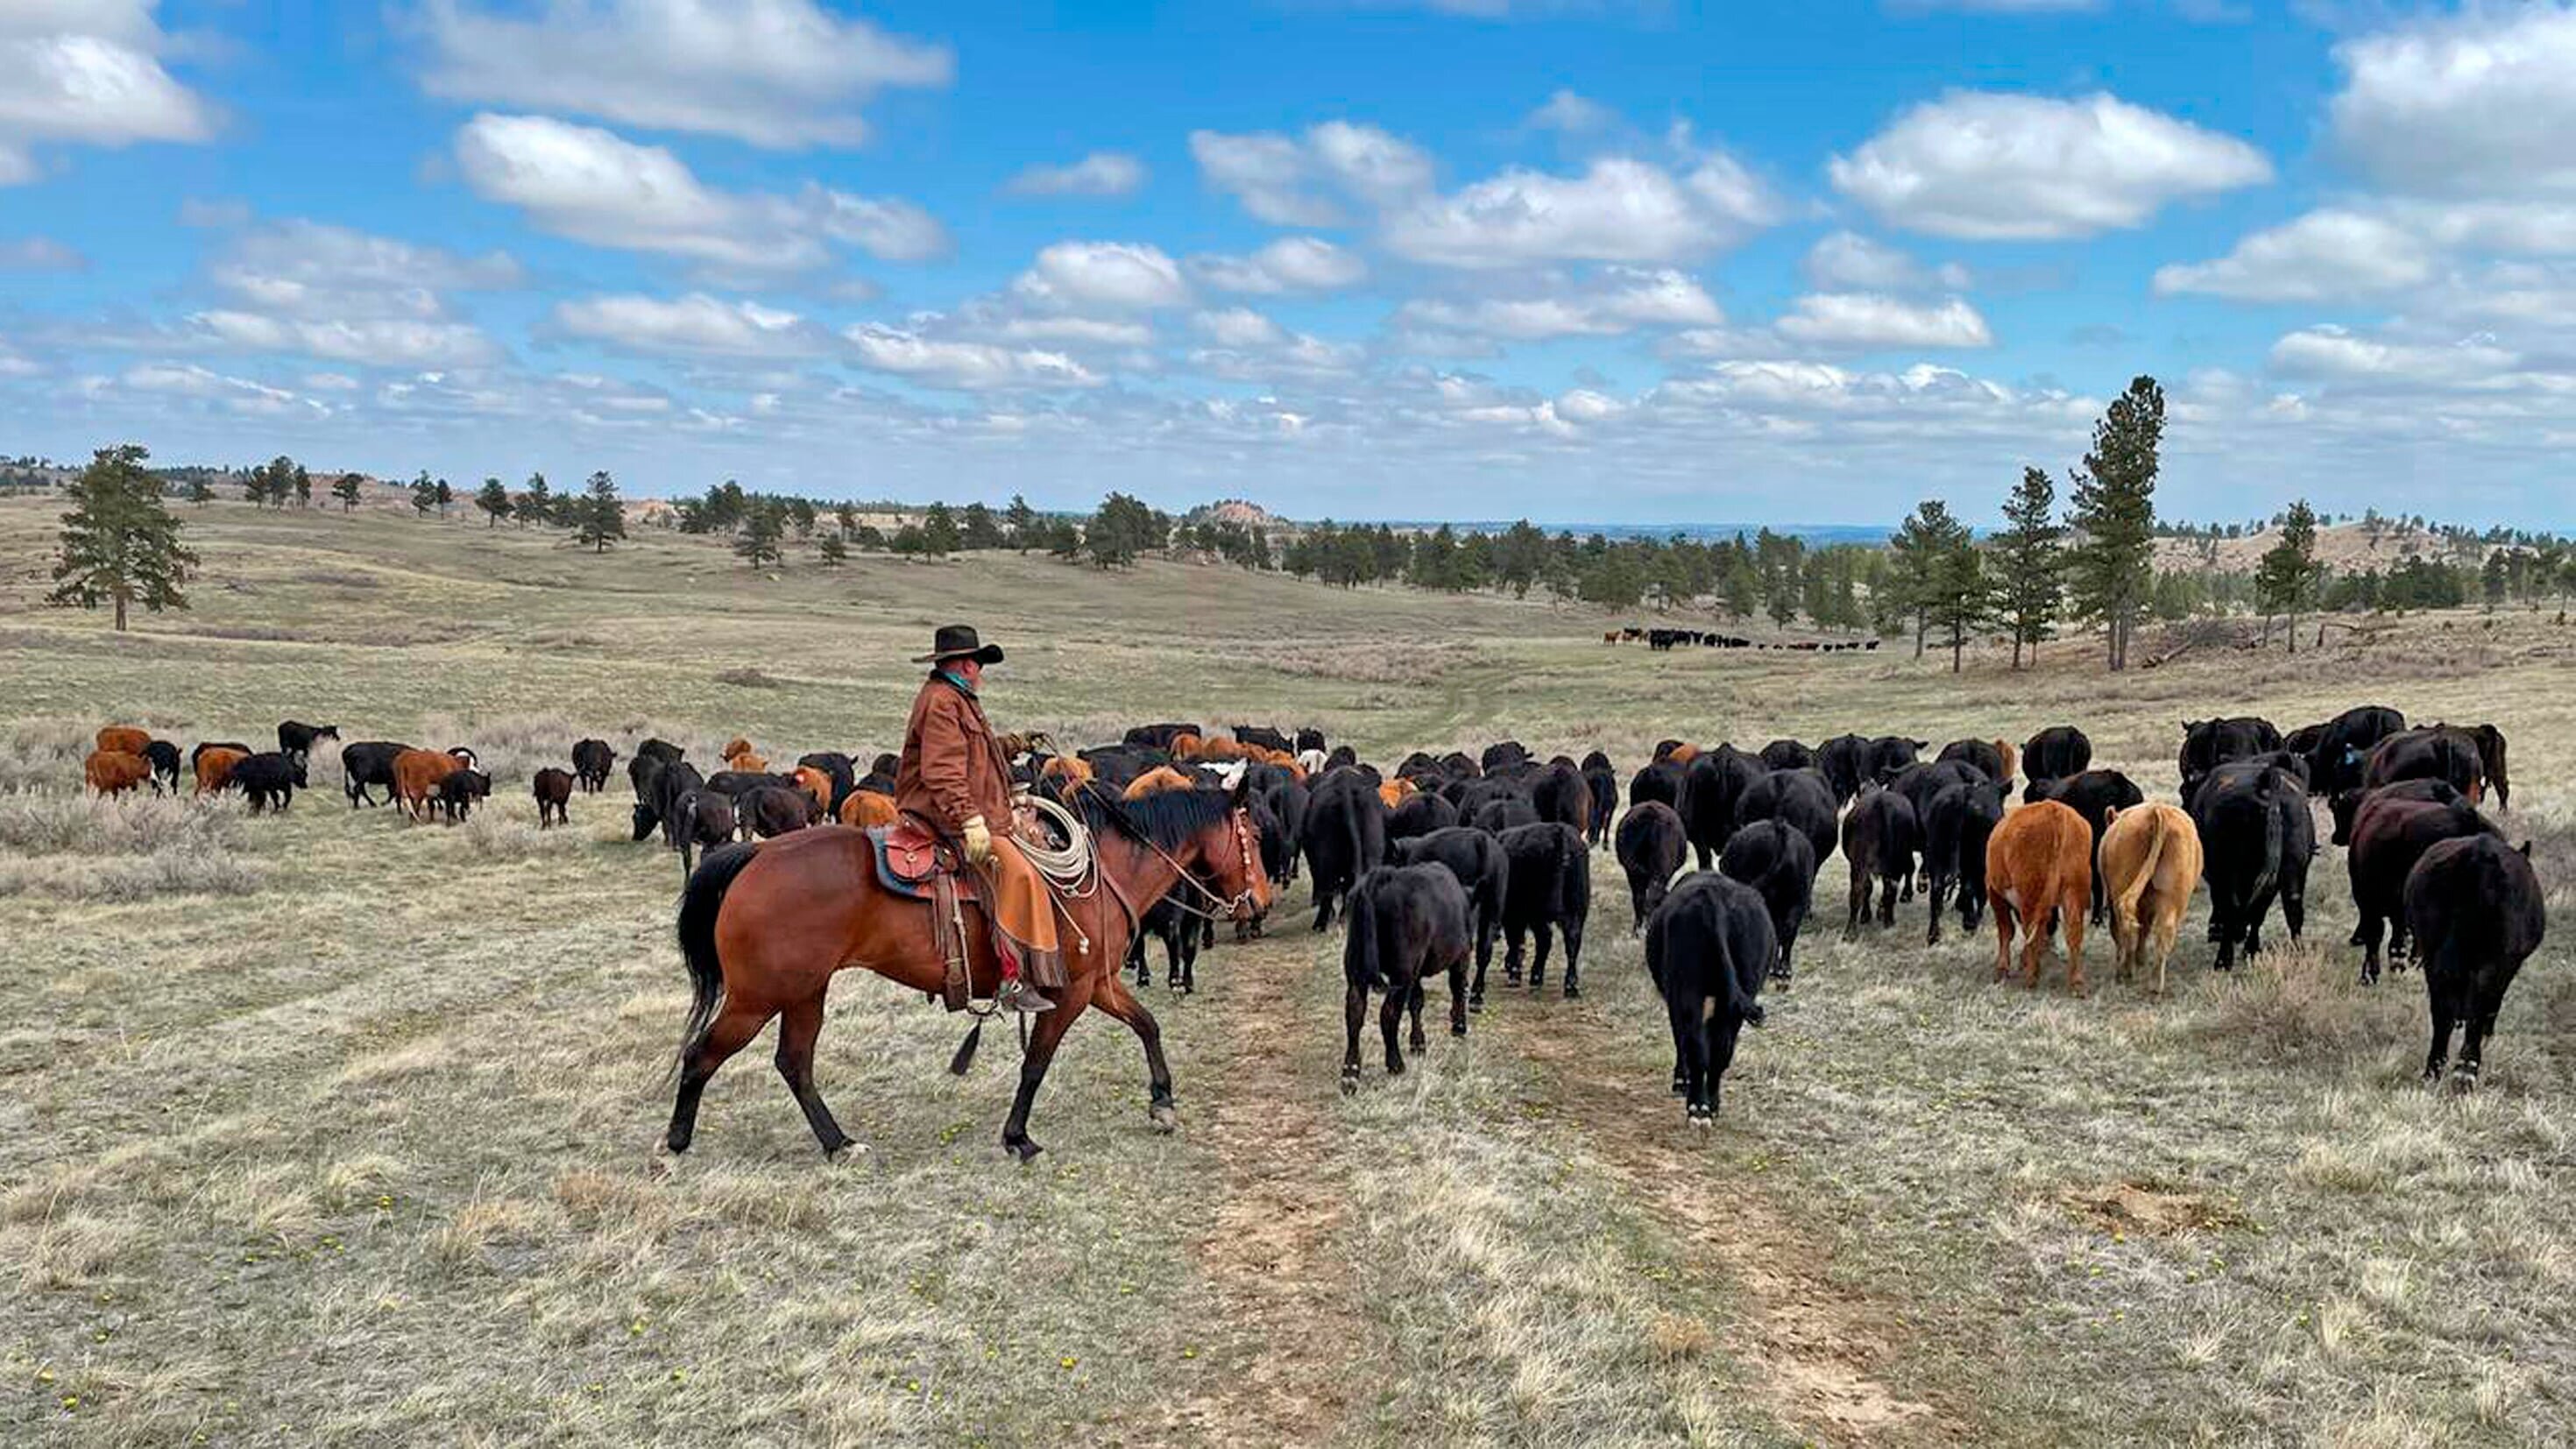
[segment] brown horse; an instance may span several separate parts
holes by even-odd
[[[719,1066],[759,1034],[773,1016],[782,1018],[775,1064],[828,1156],[837,1157],[852,1146],[814,1086],[812,1068],[830,978],[840,969],[860,967],[936,997],[947,971],[934,939],[931,905],[890,895],[879,882],[867,835],[854,829],[826,826],[710,853],[691,876],[679,906],[677,932],[694,991],[680,1053],[678,1092],[664,1146],[675,1155],[691,1146],[701,1094]],[[1025,1162],[1041,1150],[1025,1132],[1031,1106],[1066,1030],[1093,1006],[1131,1027],[1142,1041],[1149,1070],[1151,1120],[1158,1131],[1171,1131],[1178,1118],[1157,1022],[1119,977],[1138,919],[1184,881],[1190,907],[1245,918],[1269,905],[1269,886],[1259,863],[1259,841],[1240,786],[1232,792],[1194,788],[1125,803],[1094,787],[1074,792],[1074,804],[1092,832],[1100,886],[1084,898],[1068,900],[1060,931],[1069,981],[1033,1025],[1002,1144]],[[979,909],[964,912],[971,993],[989,999],[998,981],[987,922]],[[951,1065],[962,1076],[977,1038],[971,1034]]]

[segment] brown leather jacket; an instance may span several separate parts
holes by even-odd
[[[899,811],[919,817],[953,839],[959,835],[966,819],[980,814],[996,836],[1006,836],[1011,828],[1011,780],[1007,758],[977,699],[943,674],[935,674],[922,686],[908,721],[896,779],[896,804]]]

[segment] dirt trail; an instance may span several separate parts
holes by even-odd
[[[1291,913],[1286,934],[1225,952],[1223,985],[1210,1005],[1224,1011],[1232,1052],[1215,1080],[1198,1090],[1184,1130],[1215,1150],[1221,1166],[1221,1192],[1209,1234],[1195,1247],[1214,1289],[1221,1317],[1246,1352],[1241,1361],[1211,1363],[1201,1388],[1173,1411],[1174,1428],[1212,1444],[1320,1444],[1337,1437],[1355,1381],[1351,1362],[1370,1331],[1348,1296],[1353,1277],[1338,1260],[1334,1241],[1344,1214],[1337,1174],[1324,1169],[1340,1145],[1315,1096],[1317,1082],[1302,1082],[1282,1042],[1311,1038],[1298,1019],[1296,988],[1314,962],[1310,941]]]
[[[1705,1142],[1682,1139],[1681,1114],[1660,1076],[1605,1078],[1599,1063],[1621,1047],[1609,1025],[1592,1011],[1556,1002],[1545,1018],[1507,1001],[1500,1012],[1488,1012],[1518,1049],[1545,1069],[1556,1104],[1584,1130],[1596,1154],[1635,1196],[1658,1206],[1709,1265],[1740,1289],[1747,1320],[1728,1347],[1748,1369],[1748,1385],[1780,1419],[1830,1444],[1954,1444],[1977,1440],[1966,1406],[1907,1399],[1880,1378],[1910,1334],[1897,1307],[1839,1286],[1827,1271],[1825,1244],[1796,1224],[1759,1186],[1709,1172]]]

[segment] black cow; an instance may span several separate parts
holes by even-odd
[[[725,770],[708,777],[704,781],[704,787],[732,797],[737,800],[757,789],[777,787],[795,790],[796,784],[792,776],[766,772]]]
[[[2404,713],[2387,706],[2366,706],[2349,709],[2318,728],[2318,736],[2307,751],[2311,762],[2310,779],[2312,793],[2330,797],[2361,785],[2368,757],[2381,741],[2408,729]],[[2284,748],[2297,748],[2293,741],[2285,739]]]
[[[1301,754],[1311,751],[1325,751],[1328,747],[1328,742],[1324,733],[1320,729],[1305,727],[1297,730],[1294,742],[1294,752]]]
[[[1666,896],[1671,880],[1684,864],[1688,843],[1681,817],[1668,806],[1651,801],[1635,806],[1620,820],[1616,833],[1616,857],[1629,882],[1634,916],[1633,930],[1642,931],[1646,919]]]
[[[1178,994],[1195,994],[1195,961],[1202,947],[1204,919],[1186,907],[1180,892],[1167,895],[1144,913],[1129,946],[1128,967],[1134,971],[1139,987],[1152,983],[1147,950],[1149,941],[1160,941],[1166,958],[1166,989]]]
[[[661,823],[666,847],[679,852],[684,880],[694,866],[696,850],[717,848],[734,841],[738,830],[733,797],[695,785],[673,797]],[[694,774],[694,768],[683,765],[665,770],[663,779],[675,778],[684,769]]]
[[[1533,758],[1525,746],[1515,740],[1505,740],[1487,746],[1479,757],[1478,763],[1483,772],[1490,774],[1499,770],[1532,763]]]
[[[491,775],[469,766],[452,771],[440,779],[437,788],[437,806],[450,823],[460,823],[468,818],[476,803],[489,797],[492,784]]]
[[[1648,801],[1657,801],[1677,808],[1684,788],[1684,769],[1667,759],[1655,762],[1643,767],[1631,778],[1628,795],[1631,806]]]
[[[1685,769],[1682,792],[1676,807],[1700,869],[1706,869],[1741,823],[1741,810],[1744,794],[1767,770],[1758,757],[1739,751],[1730,744],[1723,744],[1694,758]]]
[[[2028,739],[2023,746],[2021,764],[2023,774],[2034,784],[2070,777],[2081,773],[2090,767],[2094,749],[2088,736],[2079,728],[2068,724],[2043,728]]]
[[[2296,777],[2267,761],[2238,760],[2214,767],[2193,795],[2190,809],[2204,852],[2204,873],[2212,903],[2209,937],[2218,946],[2213,969],[2232,970],[2240,946],[2247,957],[2261,953],[2261,927],[2277,896],[2293,942],[2303,928],[2305,876],[2314,850],[2314,828],[2308,800]]]
[[[1880,886],[1879,924],[1892,927],[1900,881],[1911,879],[1923,842],[1923,827],[1908,798],[1891,788],[1865,789],[1841,824],[1841,845],[1848,867],[1850,884],[1846,937],[1857,935],[1861,921],[1869,914],[1872,886]]]
[[[1816,765],[1833,787],[1839,805],[1848,802],[1857,795],[1868,773],[1871,756],[1871,741],[1854,733],[1827,739],[1816,751]]]
[[[1718,863],[1719,873],[1752,887],[1767,905],[1779,954],[1769,973],[1785,984],[1793,979],[1795,943],[1812,908],[1812,891],[1820,864],[1809,835],[1783,821],[1774,819],[1747,824],[1728,841]]]
[[[1527,796],[1517,793],[1508,793],[1488,798],[1466,823],[1489,834],[1499,836],[1505,831],[1543,822],[1536,807]]]
[[[772,838],[816,825],[824,818],[823,806],[811,793],[793,786],[762,785],[734,794],[739,839]],[[714,780],[708,781],[710,790],[718,788]]]
[[[344,792],[353,811],[362,801],[371,807],[380,803],[370,794],[370,787],[380,786],[386,789],[390,800],[396,787],[394,759],[413,747],[406,744],[390,741],[362,741],[345,745],[341,752],[344,777]]]
[[[2024,793],[2024,804],[2050,798],[2068,806],[2084,817],[2092,833],[2093,871],[2091,923],[2099,925],[2108,919],[2107,887],[2100,868],[2100,845],[2113,811],[2144,803],[2144,794],[2122,771],[2092,768],[2051,782],[2034,777]]]
[[[307,785],[307,774],[303,758],[281,751],[255,753],[236,764],[228,779],[228,786],[240,788],[247,798],[252,814],[272,809],[283,812],[290,806],[294,790]]]
[[[2464,796],[2475,799],[2483,793],[2484,765],[2474,740],[2466,732],[2435,726],[2404,731],[2384,738],[2368,755],[2362,773],[2362,788],[2367,790],[2407,780],[2430,779],[2443,780]]]
[[[559,768],[547,767],[537,771],[532,780],[532,795],[538,807],[540,829],[555,823],[568,824],[568,802],[575,784],[575,776]]]
[[[1817,762],[1814,752],[1798,741],[1784,738],[1771,741],[1758,752],[1759,760],[1768,770],[1796,770],[1814,768]]]
[[[855,762],[848,754],[835,751],[817,751],[802,755],[796,762],[798,766],[822,771],[830,781],[830,798],[826,805],[826,815],[835,815],[849,795],[855,792],[857,781]]]
[[[1290,736],[1276,729],[1236,723],[1233,727],[1234,738],[1239,743],[1285,753],[1294,753],[1293,741]]]
[[[1758,998],[1762,980],[1779,953],[1765,901],[1751,887],[1722,875],[1700,872],[1684,877],[1647,925],[1645,955],[1649,974],[1666,1003],[1676,1054],[1673,1088],[1684,1100],[1688,1120],[1704,1129],[1718,1111],[1721,1079],[1732,1063],[1742,1027],[1765,1019]]]
[[[1936,757],[1936,763],[1963,762],[1974,766],[1987,777],[2009,788],[2013,776],[2006,770],[2001,745],[1995,741],[1975,739],[1962,739],[1945,744]]]
[[[703,789],[706,782],[695,766],[683,762],[669,763],[639,754],[636,765],[644,768],[629,767],[640,796],[634,809],[632,840],[642,842],[659,826],[663,830],[666,845],[676,849],[677,810],[683,797]]]
[[[2500,810],[2510,811],[2510,786],[2507,768],[2507,740],[2501,731],[2491,723],[2464,727],[2477,746],[2486,780]]]
[[[1370,990],[1385,994],[1380,1019],[1388,1074],[1401,1075],[1406,1068],[1398,1040],[1399,1020],[1409,1009],[1412,1017],[1411,1048],[1417,1056],[1428,1048],[1420,1020],[1424,980],[1445,972],[1449,981],[1451,1035],[1467,1035],[1467,963],[1470,952],[1467,897],[1455,876],[1436,865],[1373,868],[1352,890],[1344,958],[1346,1046],[1341,1082],[1345,1093],[1356,1092],[1360,1073],[1358,1043]]]
[[[2433,1031],[2424,1076],[2429,1082],[2441,1076],[2454,1023],[2466,1025],[2455,1082],[2463,1091],[2474,1086],[2481,1069],[2484,1042],[2492,1032],[2506,992],[2523,962],[2541,945],[2547,927],[2544,893],[2529,858],[2529,845],[2513,850],[2499,838],[2479,835],[2433,846],[2411,872],[2405,890],[2405,911],[2423,957]]]
[[[1597,849],[1610,840],[1613,818],[1618,810],[1619,792],[1615,772],[1607,755],[1597,749],[1586,754],[1580,766],[1590,796],[1591,816],[1586,825],[1587,842]]]
[[[1282,885],[1293,881],[1297,873],[1308,805],[1308,787],[1302,782],[1292,779],[1270,786],[1261,797],[1277,824],[1278,843],[1282,853],[1280,869],[1274,872],[1272,880]],[[1271,840],[1265,833],[1265,859]]]
[[[179,788],[181,756],[176,745],[168,741],[152,740],[146,744],[143,753],[151,772],[153,789],[157,794],[165,789],[174,795]]]
[[[2409,874],[2428,850],[2442,841],[2478,835],[2502,835],[2469,801],[2441,781],[2409,781],[2368,793],[2354,812],[2347,835],[2350,843],[2347,868],[2358,919],[2350,943],[2365,948],[2360,980],[2373,984],[2381,975],[2383,926],[2396,927],[2390,948],[2402,961],[2406,948],[2405,888]]]
[[[1442,795],[1423,792],[1408,797],[1388,813],[1385,834],[1390,846],[1397,841],[1430,834],[1459,825],[1458,808]]]
[[[1921,749],[1929,748],[1929,742],[1890,735],[1871,740],[1866,780],[1883,784],[1889,782],[1905,769],[1918,762]]]
[[[1503,925],[1506,941],[1506,984],[1520,984],[1524,936],[1536,935],[1527,980],[1534,991],[1543,987],[1552,927],[1563,938],[1565,947],[1564,997],[1580,997],[1580,955],[1590,902],[1589,853],[1578,831],[1554,821],[1519,826],[1498,835],[1509,862]]]
[[[1125,732],[1122,743],[1130,748],[1139,747],[1168,752],[1178,736],[1186,734],[1205,740],[1206,734],[1204,728],[1196,724],[1177,722],[1165,722],[1134,727]]]
[[[604,789],[616,758],[616,752],[606,741],[595,738],[584,738],[573,745],[570,756],[579,788],[585,793],[597,793]]]
[[[1994,778],[1976,763],[1964,759],[1952,758],[1914,764],[1901,771],[1884,786],[1903,797],[1912,809],[1919,832],[1928,839],[1930,812],[1933,801],[1941,791],[1952,786],[1988,782]],[[1914,896],[1916,882],[1910,875],[1902,881],[1902,900],[1910,902]]]
[[[1925,874],[1930,918],[1926,944],[1939,945],[1944,902],[1955,889],[1962,931],[1975,931],[1985,904],[1986,849],[1990,835],[2004,815],[2005,786],[1997,781],[1950,784],[1932,797],[1925,819]]]
[[[2367,801],[2383,798],[2413,801],[2465,801],[2466,797],[2447,781],[2435,779],[2411,779],[2373,788],[2354,788],[2336,794],[2328,803],[2332,824],[2331,844],[2349,848],[2353,839],[2353,831],[2360,808]]]
[[[276,730],[279,752],[296,760],[299,764],[309,761],[310,752],[317,741],[325,739],[338,743],[341,737],[335,724],[312,725],[292,720],[280,722]]]
[[[1744,823],[1770,819],[1781,819],[1808,836],[1819,864],[1832,854],[1838,844],[1837,809],[1830,786],[1818,770],[1805,769],[1770,771],[1749,785],[1739,803],[1738,819]]]
[[[1317,909],[1313,929],[1319,932],[1329,929],[1337,902],[1363,875],[1384,863],[1386,847],[1386,810],[1373,785],[1355,771],[1328,772],[1311,787],[1301,840]]]
[[[1531,781],[1531,800],[1539,819],[1568,825],[1585,838],[1588,847],[1591,842],[1589,834],[1593,813],[1589,785],[1579,767],[1569,761],[1553,762]]]
[[[652,758],[666,765],[681,763],[685,756],[685,749],[658,738],[648,738],[639,744],[636,751],[638,758]]]
[[[1467,893],[1476,948],[1475,986],[1470,991],[1470,1006],[1481,1009],[1482,990],[1506,904],[1510,870],[1509,859],[1500,842],[1490,835],[1470,828],[1455,828],[1389,845],[1389,862],[1401,865],[1436,864],[1449,869]]]
[[[2188,811],[2200,784],[2218,765],[2280,750],[2283,742],[2278,729],[2265,719],[2250,716],[2186,722],[2178,763],[2181,782],[2180,801]]]

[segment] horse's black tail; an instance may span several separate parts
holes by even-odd
[[[979,1019],[972,1027],[953,1056],[949,1069],[954,1076],[964,1077],[970,1070],[980,1044],[980,1036],[985,1022]]]
[[[707,852],[687,880],[680,901],[675,932],[689,973],[693,997],[684,1025],[680,1049],[682,1060],[695,1050],[722,1003],[724,983],[715,940],[716,918],[731,884],[757,853],[753,846],[726,845]]]

